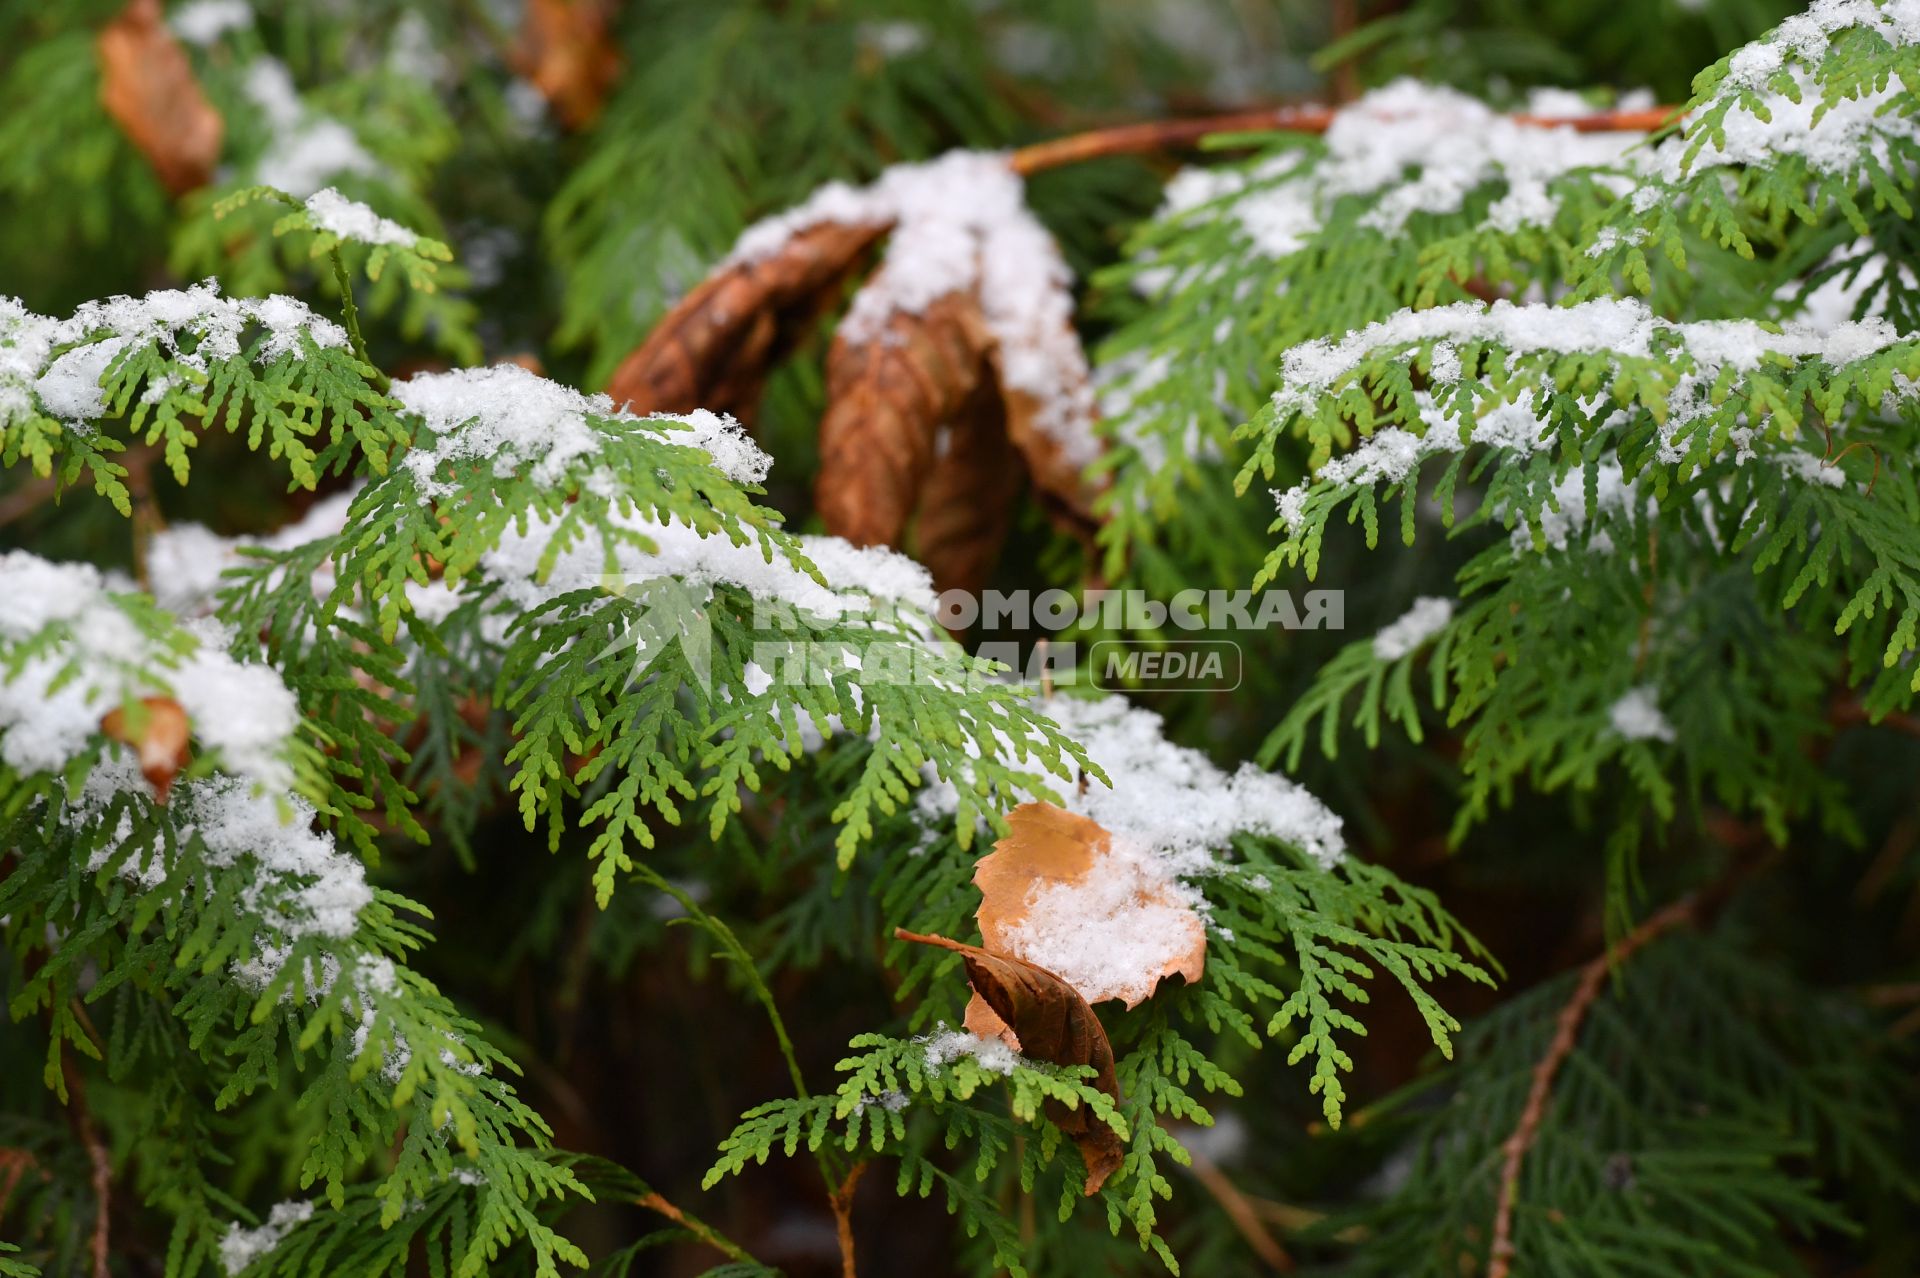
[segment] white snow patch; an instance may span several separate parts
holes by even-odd
[[[340,121],[311,112],[302,101],[286,65],[271,56],[256,57],[247,69],[242,90],[267,122],[272,135],[256,164],[255,180],[303,199],[347,174],[380,175],[384,168],[366,151],[353,131]]]
[[[369,206],[346,197],[333,187],[328,187],[307,197],[304,203],[310,219],[315,226],[342,239],[376,246],[387,245],[411,248],[418,242],[418,236],[403,225],[380,216]]]
[[[1445,627],[1452,618],[1454,607],[1452,599],[1441,597],[1419,597],[1405,614],[1379,631],[1371,642],[1376,659],[1388,662],[1397,660],[1415,651]]]
[[[242,0],[190,0],[176,8],[168,15],[168,23],[177,36],[187,43],[202,47],[213,45],[228,31],[245,29],[254,25],[254,16],[250,6]]]
[[[1010,1075],[1017,1066],[1023,1064],[1022,1058],[998,1038],[984,1038],[963,1030],[956,1031],[943,1028],[922,1040],[925,1045],[925,1059],[930,1066],[937,1068],[944,1067],[963,1057],[972,1057],[980,1067],[994,1073]]]
[[[300,722],[297,701],[270,666],[241,664],[228,655],[220,634],[189,632],[197,642],[184,655],[150,640],[109,596],[102,576],[92,566],[55,564],[20,550],[0,555],[0,597],[11,601],[0,617],[0,640],[21,641],[59,623],[69,631],[0,684],[0,760],[21,771],[56,771],[78,757],[100,730],[101,717],[126,702],[150,695],[173,695],[188,713],[194,736],[206,747],[219,750],[227,768],[270,789],[284,789],[291,783],[290,744]]]
[[[600,452],[601,435],[588,416],[653,423],[664,442],[702,448],[731,480],[744,485],[763,481],[772,462],[732,419],[701,410],[685,416],[659,415],[643,418],[617,409],[608,395],[590,396],[546,379],[514,364],[420,375],[394,385],[393,394],[407,410],[421,417],[436,436],[433,448],[415,448],[402,459],[428,497],[442,494],[446,488],[436,474],[446,462],[490,459],[493,473],[502,478],[529,467],[537,484],[557,486],[579,462]]]
[[[1475,191],[1499,181],[1507,188],[1488,210],[1488,224],[1505,231],[1552,224],[1559,207],[1548,183],[1576,169],[1628,171],[1640,133],[1580,132],[1569,126],[1548,127],[1522,123],[1452,89],[1402,78],[1367,94],[1336,113],[1324,136],[1324,154],[1307,164],[1294,153],[1279,155],[1246,170],[1186,170],[1168,185],[1163,217],[1218,201],[1260,253],[1276,259],[1300,251],[1321,228],[1339,199],[1362,195],[1374,200],[1360,224],[1387,234],[1397,234],[1415,213],[1457,213]],[[1567,100],[1536,98],[1531,113],[1554,117],[1592,114],[1596,107],[1569,94]]]
[[[1629,690],[1610,707],[1608,713],[1612,729],[1621,737],[1630,741],[1646,740],[1673,741],[1676,736],[1673,726],[1659,707],[1656,688],[1642,685]]]
[[[1037,706],[1082,745],[1112,781],[1110,787],[1090,778],[1084,793],[1067,786],[1062,807],[1092,819],[1110,832],[1116,846],[1125,845],[1158,858],[1174,878],[1202,875],[1216,870],[1218,854],[1236,833],[1269,837],[1302,850],[1320,864],[1331,866],[1344,857],[1340,818],[1302,787],[1284,777],[1246,764],[1229,775],[1198,751],[1168,742],[1163,733],[1161,716],[1132,706],[1118,695],[1094,699],[1056,696]],[[928,823],[951,818],[958,803],[954,786],[930,775],[916,803]]]
[[[1119,998],[1132,1006],[1151,995],[1159,978],[1199,940],[1206,901],[1199,891],[1174,879],[1170,863],[1132,839],[1115,838],[1091,872],[1074,881],[1038,883],[1028,898],[1025,917],[1005,936],[1010,952],[1061,977],[1090,1003]]]
[[[240,338],[251,324],[267,330],[258,355],[263,362],[301,353],[303,336],[321,348],[344,348],[349,340],[345,331],[295,299],[279,296],[254,299],[222,297],[215,281],[209,280],[184,290],[160,289],[140,297],[118,296],[84,303],[68,318],[58,322],[32,315],[11,299],[0,299],[0,409],[0,425],[32,407],[26,393],[36,394],[47,413],[81,429],[108,409],[100,382],[116,358],[128,350],[157,344],[163,357],[204,373],[211,361],[230,359],[241,353]],[[57,346],[72,346],[49,364],[46,359]],[[157,397],[151,384],[143,397],[151,404]]]
[[[245,1229],[237,1222],[233,1222],[219,1244],[221,1262],[229,1275],[238,1274],[255,1261],[274,1250],[294,1228],[312,1218],[315,1208],[311,1201],[289,1201],[274,1205],[265,1224],[252,1229]]]

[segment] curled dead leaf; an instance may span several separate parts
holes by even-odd
[[[847,225],[827,222],[794,234],[775,255],[730,262],[693,289],[657,324],[644,343],[622,362],[607,387],[612,399],[639,413],[684,413],[703,407],[749,421],[769,368],[835,303],[847,280],[887,228],[884,224]]]
[[[1022,960],[942,937],[895,929],[896,939],[949,949],[961,954],[974,996],[1013,1037],[1018,1050],[1027,1057],[1063,1066],[1090,1066],[1097,1070],[1091,1084],[1118,1103],[1121,1099],[1110,1041],[1096,1014],[1074,989],[1053,973]],[[1085,1193],[1090,1197],[1121,1164],[1125,1150],[1117,1133],[1083,1106],[1073,1109],[1049,1101],[1047,1117],[1077,1144],[1088,1172]],[[993,1028],[993,1023],[969,1008],[968,1028],[983,1037],[990,1036],[975,1025]]]
[[[912,531],[912,553],[930,572],[939,590],[958,589],[977,596],[986,586],[1007,533],[1022,480],[1021,466],[1007,436],[1004,401],[996,385],[981,385],[949,423],[935,433],[933,466],[923,485]]]
[[[130,712],[127,707],[116,708],[101,718],[101,729],[104,734],[135,749],[143,775],[153,789],[156,800],[165,804],[177,775],[189,762],[190,719],[178,702],[169,697],[151,696],[142,699]]]
[[[186,54],[166,24],[160,0],[131,0],[115,19],[101,30],[95,43],[102,70],[102,106],[136,148],[142,152],[167,190],[177,196],[207,183],[219,158],[224,132],[223,119],[201,90]]]
[[[837,335],[827,361],[829,405],[820,425],[820,465],[814,501],[828,531],[858,545],[900,546],[935,460],[935,442],[940,426],[956,417],[985,382],[990,339],[975,297],[959,292],[935,300],[921,312],[895,311],[868,341],[853,341]]]
[[[1146,858],[1126,856],[1115,850],[1109,831],[1090,819],[1041,801],[1017,806],[1007,817],[1008,834],[977,862],[973,880],[983,896],[976,916],[985,945],[997,952],[1047,960],[1050,951],[1083,953],[1091,943],[1101,951],[1098,963],[1079,958],[1057,966],[1089,1003],[1118,998],[1130,1009],[1154,993],[1161,980],[1177,974],[1191,985],[1204,974],[1206,927],[1173,881]]]
[[[528,0],[514,60],[517,67],[539,91],[567,128],[579,131],[596,120],[622,64],[612,38],[611,5],[604,0]]]
[[[1084,467],[1068,456],[1059,439],[1042,428],[1039,420],[1044,409],[1037,397],[1027,391],[1009,386],[1005,392],[1007,436],[1020,454],[1051,519],[1058,529],[1081,540],[1091,552],[1093,536],[1100,526],[1093,507],[1102,483],[1089,477]],[[1082,386],[1080,390],[1090,395],[1090,388]]]
[[[730,259],[678,303],[615,372],[608,393],[634,412],[686,413],[700,407],[729,414],[750,425],[770,370],[814,325],[833,311],[881,238],[893,233],[888,262],[863,284],[850,312],[863,318],[857,339],[842,330],[828,350],[828,405],[821,424],[816,504],[828,531],[860,545],[910,546],[931,571],[936,590],[981,591],[1004,543],[1023,470],[1055,525],[1092,549],[1099,482],[1086,477],[1087,427],[1095,401],[1062,281],[1025,328],[987,320],[980,274],[926,305],[915,281],[896,278],[917,264],[891,262],[931,207],[869,204],[870,220],[824,220],[761,232],[779,246]],[[981,239],[980,254],[997,251]]]

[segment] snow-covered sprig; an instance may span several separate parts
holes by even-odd
[[[235,47],[195,55],[213,97],[228,111],[230,159],[213,186],[189,196],[173,231],[169,266],[189,278],[216,273],[238,293],[304,293],[314,257],[331,255],[367,279],[357,303],[371,321],[387,321],[411,341],[425,341],[464,365],[480,361],[476,306],[463,292],[471,277],[445,250],[446,228],[428,196],[436,172],[459,142],[454,117],[432,77],[409,69],[399,47],[404,29],[421,23],[418,15],[394,16],[395,57],[363,59],[323,87],[302,91],[285,62],[260,51],[251,30],[228,28],[222,42]],[[268,223],[236,215],[265,189],[285,192],[294,210],[271,235]],[[320,288],[346,297],[339,275],[323,271]],[[356,203],[370,202],[381,214],[361,213]],[[288,234],[297,224],[311,235]]]
[[[1162,210],[1134,235],[1128,261],[1104,277],[1138,300],[1114,304],[1126,321],[1101,351],[1102,429],[1117,446],[1103,538],[1115,573],[1135,540],[1179,535],[1176,494],[1207,484],[1218,459],[1238,456],[1231,434],[1275,388],[1271,374],[1288,348],[1315,337],[1361,328],[1406,307],[1461,300],[1495,287],[1515,292],[1550,287],[1585,244],[1581,232],[1635,184],[1641,134],[1585,131],[1523,123],[1457,91],[1399,80],[1337,111],[1323,138],[1276,133],[1263,153],[1246,162],[1185,170],[1169,185]],[[1570,119],[1594,107],[1561,93],[1532,103],[1535,113]]]
[[[383,1225],[394,1225],[412,1202],[447,1178],[462,1155],[479,1174],[468,1183],[483,1224],[457,1257],[457,1273],[481,1274],[491,1250],[523,1236],[544,1256],[586,1260],[533,1214],[540,1199],[579,1191],[571,1175],[543,1157],[548,1129],[498,1075],[513,1065],[402,958],[423,938],[411,902],[367,884],[359,862],[311,827],[313,811],[302,802],[255,794],[237,777],[212,776],[184,784],[165,808],[153,803],[132,766],[101,762],[78,797],[70,800],[50,778],[36,783],[7,768],[10,792],[28,784],[40,807],[9,803],[4,837],[21,855],[0,891],[12,938],[55,931],[84,942],[62,944],[17,993],[15,1012],[45,1008],[56,1029],[52,1051],[90,1049],[70,1009],[124,987],[179,1020],[203,1047],[222,1106],[285,1084],[278,1059],[283,1037],[293,1059],[306,1058],[300,1104],[325,1118],[302,1163],[302,1184],[321,1182],[336,1207],[365,1157],[404,1134],[397,1159],[379,1185]],[[205,1231],[179,1241],[190,1259],[217,1256],[221,1237]],[[67,860],[78,857],[91,874],[72,892]],[[187,1218],[212,1219],[206,1203]],[[57,1059],[48,1066],[50,1084],[59,1078]]]
[[[1085,699],[1062,694],[1040,707],[1082,744],[1100,771],[1059,803],[1098,824],[1118,851],[1098,876],[1112,879],[1112,892],[1095,883],[1050,898],[1026,929],[1020,958],[1088,982],[1080,993],[1091,999],[1128,980],[1116,967],[1139,961],[1144,917],[1134,912],[1142,895],[1178,900],[1205,919],[1209,947],[1198,988],[1156,993],[1148,1005],[1175,1006],[1181,1017],[1222,1018],[1253,1046],[1262,1042],[1261,1029],[1248,1009],[1268,1005],[1265,1035],[1284,1037],[1300,1025],[1289,1063],[1313,1057],[1312,1089],[1336,1124],[1343,1109],[1340,1076],[1351,1065],[1338,1040],[1361,1025],[1340,1003],[1365,1001],[1350,980],[1378,965],[1415,1001],[1443,1050],[1454,1024],[1425,987],[1443,971],[1481,979],[1476,947],[1430,896],[1345,853],[1340,819],[1303,786],[1250,764],[1226,773],[1199,752],[1167,741],[1160,717],[1114,696]],[[965,889],[975,865],[951,838],[925,837],[923,855],[889,884],[883,903],[915,930],[965,934],[978,897]],[[912,945],[900,953],[907,991],[925,986],[930,994],[916,1007],[916,1025],[959,1014],[933,992],[952,985],[937,974],[953,962],[940,951]],[[1115,1033],[1121,1075],[1150,1072],[1154,1053],[1184,1041],[1162,1017],[1138,1045],[1127,1039],[1124,1019]],[[916,816],[923,823],[944,818],[953,804],[951,788],[934,784],[919,798]],[[1172,1088],[1148,1109],[1181,1118],[1192,1099]],[[1150,1112],[1128,1106],[1135,1128],[1156,1123]],[[1238,1085],[1222,1072],[1207,1083],[1209,1090],[1231,1090]]]
[[[272,186],[255,186],[236,191],[213,204],[214,216],[222,218],[256,201],[268,200],[292,206],[273,226],[275,237],[301,230],[310,234],[309,257],[316,258],[333,253],[341,244],[352,244],[368,250],[363,268],[369,280],[378,282],[389,260],[396,263],[412,288],[429,293],[436,291],[439,264],[453,260],[451,249],[440,241],[420,234],[375,212],[371,207],[342,195],[337,189],[329,186],[300,200]]]
[[[73,1009],[123,987],[181,1021],[207,1058],[223,1105],[283,1083],[275,1049],[284,1032],[296,1056],[320,1049],[302,1101],[327,1118],[303,1165],[304,1182],[323,1180],[335,1204],[368,1151],[387,1148],[403,1123],[407,1137],[381,1191],[390,1225],[426,1187],[448,1175],[455,1147],[479,1170],[481,1230],[459,1260],[459,1272],[479,1273],[492,1248],[524,1235],[541,1254],[585,1259],[531,1215],[528,1204],[579,1187],[539,1154],[547,1129],[495,1074],[511,1064],[402,959],[422,938],[410,902],[368,884],[362,865],[316,825],[316,808],[288,785],[330,799],[318,750],[304,739],[297,699],[269,666],[234,662],[215,629],[184,630],[137,594],[114,594],[90,567],[61,567],[16,551],[0,560],[0,584],[17,605],[0,625],[0,838],[16,854],[0,893],[8,938],[64,937],[15,994],[15,1015],[43,1010],[52,1023],[48,1085],[62,1087],[61,1052],[96,1050]],[[187,767],[184,738],[160,761],[128,749],[113,717],[152,696],[178,705],[201,756]],[[181,1240],[192,1256],[212,1256],[220,1240],[204,1234]],[[205,1203],[182,1219],[211,1219]]]
[[[1648,291],[1659,256],[1671,260],[1674,287],[1686,287],[1686,267],[1705,250],[1730,248],[1751,260],[1757,247],[1778,244],[1797,226],[1817,225],[1838,214],[1861,236],[1882,212],[1909,220],[1920,159],[1920,126],[1910,85],[1920,82],[1920,12],[1910,0],[1818,0],[1765,36],[1734,51],[1699,76],[1682,126],[1655,148],[1636,189],[1612,211],[1589,259],[1574,274],[1587,296],[1603,290],[1617,277]]]
[[[1065,1072],[1027,1060],[999,1040],[957,1030],[966,991],[949,950],[923,945],[896,947],[901,996],[913,995],[919,1039],[858,1036],[840,1067],[848,1075],[834,1095],[776,1101],[749,1111],[723,1146],[709,1184],[782,1150],[849,1151],[898,1159],[902,1183],[926,1189],[953,1180],[946,1206],[964,1222],[995,1229],[963,1189],[975,1176],[938,1169],[916,1153],[930,1140],[980,1152],[976,1174],[989,1175],[1005,1151],[1021,1145],[1021,1182],[1058,1201],[1063,1219],[1081,1208],[1087,1173],[1061,1132],[1034,1112],[1042,1099],[1094,1110],[1124,1141],[1116,1166],[1096,1191],[1109,1229],[1167,1260],[1159,1216],[1167,1163],[1188,1163],[1176,1125],[1212,1123],[1213,1096],[1240,1096],[1241,1083],[1202,1047],[1206,1034],[1223,1031],[1256,1048],[1272,1036],[1290,1044],[1289,1065],[1312,1060],[1310,1087],[1335,1125],[1344,1111],[1345,1036],[1364,1031],[1354,1011],[1368,999],[1360,982],[1385,974],[1408,992],[1443,1052],[1458,1027],[1426,987],[1445,972],[1483,980],[1476,948],[1429,895],[1340,852],[1339,820],[1296,784],[1249,767],[1229,776],[1199,754],[1166,741],[1158,718],[1115,697],[1083,700],[1061,694],[1041,707],[1082,742],[1101,771],[1060,801],[1079,819],[1094,816],[1111,841],[1084,885],[1035,897],[1008,961],[1038,963],[1043,930],[1050,972],[1087,998],[1121,998],[1101,990],[1128,983],[1117,969],[1141,957],[1140,894],[1186,903],[1206,921],[1206,961],[1182,984],[1165,983],[1144,1005],[1104,1013],[1120,1104]],[[880,887],[884,915],[944,934],[967,934],[980,899],[970,886],[977,860],[949,836],[933,836],[912,856],[890,865]],[[950,787],[935,784],[921,796],[917,819],[945,819],[953,801]],[[1019,1273],[1017,1250],[999,1261]]]
[[[1715,467],[1765,456],[1797,474],[1809,473],[1795,460],[1812,439],[1872,442],[1883,431],[1902,429],[1884,406],[1903,399],[1920,364],[1920,346],[1881,320],[1849,321],[1827,329],[1746,321],[1668,322],[1633,300],[1607,298],[1563,307],[1461,304],[1398,315],[1341,338],[1310,342],[1288,351],[1275,401],[1244,431],[1255,443],[1239,484],[1273,471],[1279,439],[1296,434],[1309,441],[1317,473],[1279,497],[1281,542],[1265,573],[1304,559],[1312,572],[1328,517],[1351,501],[1372,538],[1378,534],[1374,490],[1412,492],[1408,483],[1428,456],[1452,455],[1440,495],[1450,497],[1471,444],[1485,444],[1503,490],[1489,496],[1510,527],[1526,522],[1537,545],[1550,540],[1557,488],[1568,472],[1586,466],[1589,503],[1600,464],[1617,452],[1629,479],[1640,478],[1656,498]],[[1412,536],[1413,510],[1409,496],[1402,531]],[[1820,466],[1842,461],[1829,446]]]
[[[228,298],[211,279],[193,287],[85,303],[64,321],[35,316],[10,301],[0,308],[0,341],[5,341],[6,365],[0,369],[0,443],[7,461],[25,455],[44,476],[56,470],[71,484],[83,462],[93,469],[96,487],[126,513],[131,503],[118,466],[103,469],[98,459],[123,445],[108,441],[107,426],[122,424],[127,435],[163,445],[165,461],[179,483],[187,483],[197,432],[218,421],[287,463],[297,483],[310,488],[327,469],[345,470],[360,455],[378,471],[407,436],[392,404],[376,386],[381,376],[352,349],[348,332],[291,297]]]
[[[395,671],[409,660],[392,647],[400,630],[462,614],[475,622],[476,662],[494,673],[516,735],[505,760],[526,821],[560,823],[564,806],[587,785],[608,787],[581,818],[601,831],[593,846],[603,898],[628,860],[626,840],[652,843],[645,812],[678,822],[681,802],[708,796],[716,831],[742,804],[741,793],[831,735],[846,733],[868,755],[835,813],[843,862],[872,832],[874,820],[904,804],[924,765],[941,778],[969,777],[957,817],[968,836],[981,816],[992,821],[1047,772],[1064,779],[1085,763],[1066,734],[936,631],[925,570],[884,550],[859,550],[833,538],[794,538],[750,498],[771,463],[732,421],[708,413],[640,418],[509,365],[485,370],[417,376],[393,389],[419,441],[398,467],[359,490],[340,529],[258,571],[244,571],[247,623],[273,636],[298,686],[332,690],[350,653],[319,631],[325,618],[339,618],[355,645],[370,639]],[[327,691],[325,719],[347,735],[364,708]],[[329,583],[320,605],[308,585],[326,563]]]
[[[151,697],[171,698],[186,716],[185,727],[202,755],[188,776],[217,768],[267,791],[297,790],[319,800],[326,797],[318,744],[305,734],[294,697],[269,665],[236,661],[227,651],[230,637],[210,623],[186,629],[127,584],[123,592],[91,566],[54,564],[20,550],[0,555],[0,595],[12,601],[0,625],[0,762],[22,774],[65,775],[104,748],[111,735],[102,721]]]

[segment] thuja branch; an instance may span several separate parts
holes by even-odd
[[[868,1166],[867,1162],[861,1161],[854,1164],[840,1185],[829,1193],[829,1201],[835,1220],[837,1238],[842,1260],[842,1278],[857,1278],[856,1258],[851,1216],[853,1197],[860,1179]]]
[[[371,361],[360,327],[358,311],[354,295],[352,279],[337,243],[329,251],[337,285],[341,294],[343,318],[355,355],[372,373],[371,382],[384,394],[392,388],[390,378]]]
[[[765,982],[750,951],[726,923],[703,909],[693,897],[648,865],[641,864],[634,867],[643,880],[674,898],[686,912],[687,918],[706,930],[740,969],[769,1020],[798,1098],[805,1100],[810,1096],[789,1032],[772,993]],[[828,1150],[816,1150],[814,1157],[826,1188],[830,1208],[834,1214],[846,1278],[854,1278],[854,1263],[850,1213],[852,1191],[866,1164],[857,1162],[841,1181],[836,1174],[838,1162]]]
[[[1696,919],[1704,898],[1689,894],[1651,916],[1609,950],[1588,962],[1581,970],[1572,996],[1561,1010],[1549,1048],[1533,1069],[1532,1082],[1518,1125],[1505,1142],[1487,1278],[1508,1278],[1514,1254],[1512,1228],[1521,1170],[1525,1156],[1537,1138],[1547,1110],[1558,1071],[1572,1053],[1583,1024],[1611,971],[1635,952],[1667,932]]]
[[[726,923],[704,910],[691,895],[648,866],[638,865],[635,870],[643,880],[674,898],[690,919],[708,932],[743,974],[755,999],[761,1004],[770,1022],[797,1096],[804,1100],[810,1096],[789,1033],[770,989],[765,983],[751,954]]]
[[[370,372],[370,381],[383,395],[391,389],[391,379],[372,360],[362,332],[351,274],[339,244],[335,241],[327,251],[341,299],[343,321],[354,355]],[[306,202],[273,187],[262,187],[257,190],[258,196],[297,210],[305,210]],[[253,193],[245,193],[237,199],[253,198]]]
[[[1017,149],[1009,159],[1015,171],[1025,176],[1105,156],[1139,154],[1194,146],[1209,136],[1275,131],[1324,134],[1338,114],[1332,108],[1287,106],[1249,110],[1199,118],[1149,121],[1079,133]],[[1577,132],[1656,132],[1679,120],[1680,107],[1657,106],[1648,108],[1600,112],[1578,116],[1515,115],[1515,123],[1540,128],[1569,128]]]
[[[684,1211],[656,1191],[651,1191],[636,1200],[637,1205],[655,1212],[673,1222],[730,1259],[742,1264],[755,1265],[759,1264],[751,1254],[696,1217]]]

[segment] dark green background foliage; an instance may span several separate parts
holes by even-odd
[[[173,199],[101,107],[94,35],[118,4],[0,2],[0,293],[57,318],[87,300],[217,278],[230,298],[287,293],[334,317],[353,288],[365,345],[214,363],[208,390],[141,390],[190,376],[158,346],[115,362],[100,434],[0,419],[0,548],[128,570],[153,518],[258,535],[365,478],[343,533],[250,559],[223,584],[238,656],[273,660],[300,701],[293,786],[379,890],[350,939],[293,951],[264,991],[226,979],[261,940],[249,875],[193,838],[190,801],[86,809],[73,788],[111,749],[97,738],[64,776],[0,769],[0,1276],[90,1274],[104,1150],[113,1275],[218,1273],[222,1231],[293,1197],[318,1209],[247,1274],[840,1274],[828,1189],[868,1162],[849,1207],[864,1274],[1270,1273],[1263,1235],[1305,1273],[1436,1276],[1485,1272],[1507,1142],[1583,966],[1676,900],[1698,907],[1610,974],[1579,1028],[1514,1187],[1515,1274],[1904,1275],[1920,1270],[1913,1038],[1920,1030],[1920,721],[1914,715],[1920,545],[1913,141],[1818,171],[1795,159],[1674,169],[1641,205],[1592,172],[1556,176],[1547,224],[1494,230],[1504,174],[1388,233],[1369,223],[1378,192],[1339,195],[1290,253],[1263,252],[1219,202],[1157,213],[1182,156],[1112,156],[1035,175],[1026,194],[1076,272],[1080,330],[1100,376],[1158,368],[1107,423],[1105,526],[1091,555],[1025,503],[995,575],[1000,588],[1341,588],[1348,632],[1240,632],[1246,680],[1230,694],[1137,691],[1180,745],[1285,771],[1342,815],[1351,860],[1333,871],[1271,838],[1220,847],[1206,979],[1102,1015],[1119,1059],[1119,1107],[1070,1067],[932,1067],[914,1036],[959,1020],[967,991],[951,954],[891,941],[894,926],[973,937],[975,815],[928,830],[909,811],[921,769],[968,782],[990,827],[1024,786],[1096,784],[1080,746],[953,646],[937,688],[833,684],[746,695],[756,628],[744,590],[716,588],[712,696],[677,649],[640,685],[598,658],[632,605],[550,599],[503,638],[485,622],[505,598],[472,571],[518,520],[561,519],[589,544],[619,545],[621,503],[793,559],[811,512],[826,331],[801,343],[769,381],[754,432],[777,463],[762,492],[629,420],[588,418],[618,493],[455,466],[432,501],[399,456],[435,441],[388,393],[390,376],[533,355],[555,381],[592,391],[750,224],[814,190],[958,147],[996,150],[1106,124],[1271,104],[1418,76],[1513,110],[1546,85],[1706,107],[1687,137],[1706,138],[1727,110],[1725,56],[1792,11],[1764,0],[1359,3],[632,0],[615,8],[620,70],[592,127],[564,130],[512,70],[519,6],[499,0],[284,0],[190,58],[228,133],[212,184]],[[1894,266],[1862,304],[1904,336],[1854,360],[1794,354],[1710,367],[1675,327],[1643,353],[1390,341],[1305,398],[1275,397],[1287,351],[1416,309],[1503,297],[1646,304],[1662,322],[1787,319],[1801,296],[1870,258]],[[276,140],[245,88],[262,54],[284,63],[308,108],[347,124],[376,165],[336,184],[432,241],[415,255],[333,243],[256,187]],[[1556,436],[1537,452],[1454,446],[1380,481],[1311,482],[1312,470],[1439,406],[1469,423],[1524,396]],[[1803,70],[1827,102],[1920,77],[1917,52],[1848,31]],[[1096,1197],[1042,1102],[1084,1104],[1125,1130],[1127,1163]],[[1321,138],[1234,137],[1195,161],[1268,184],[1325,158]],[[1409,654],[1380,657],[1370,637],[1422,595],[1458,598],[1447,625]],[[1656,688],[1673,738],[1622,739],[1608,712],[1631,688]],[[150,602],[117,601],[161,668],[195,642]],[[472,591],[431,623],[401,606],[429,560]],[[147,507],[114,460],[134,438],[164,447]],[[1671,391],[1697,371],[1712,385],[1684,429],[1661,433]],[[850,652],[919,640],[850,623],[814,636]],[[58,629],[0,649],[0,679],[72,638]],[[852,730],[802,759],[796,724],[832,715]],[[346,997],[305,997],[322,955],[346,965]],[[1544,530],[1576,491],[1593,514],[1560,546]],[[166,881],[144,893],[116,873],[161,847]],[[1301,520],[1276,523],[1267,489],[1305,483]],[[1037,749],[1025,764],[985,744],[995,730]],[[402,1040],[417,1049],[384,1083],[375,1065]],[[1635,495],[1601,512],[1603,470]]]

